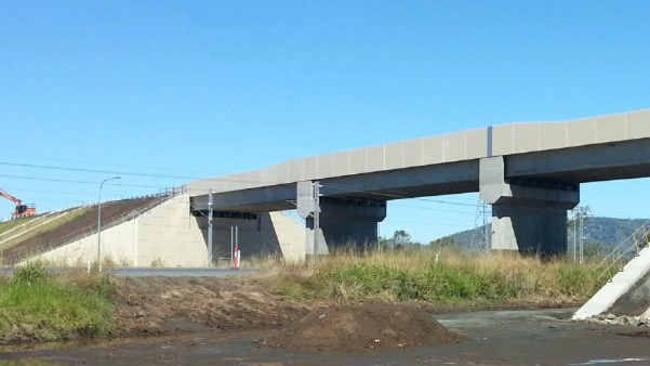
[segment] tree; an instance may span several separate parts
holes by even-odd
[[[396,247],[403,247],[411,243],[411,235],[404,230],[398,230],[394,232],[393,237],[393,245]]]

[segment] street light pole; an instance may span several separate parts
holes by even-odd
[[[102,197],[101,199],[102,194],[102,190],[105,183],[114,180],[122,179],[120,176],[115,176],[102,180],[99,186],[98,196],[97,227],[97,255],[98,271],[100,272],[102,271],[101,252],[101,217]]]

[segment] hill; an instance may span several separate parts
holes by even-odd
[[[603,217],[590,217],[584,220],[584,240],[587,245],[600,247],[605,250],[610,249],[625,241],[630,242],[623,245],[627,246],[634,246],[634,236],[636,231],[643,226],[650,224],[650,219],[627,219]],[[452,244],[465,249],[477,250],[486,248],[485,235],[485,228],[483,226],[464,231],[438,239],[436,242]],[[568,229],[569,246],[571,247],[573,238],[573,227],[570,222]]]

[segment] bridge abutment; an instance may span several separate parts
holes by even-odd
[[[506,162],[503,156],[480,159],[479,172],[480,196],[483,201],[492,205],[491,248],[495,250],[516,250],[522,253],[532,253],[544,256],[565,254],[567,249],[567,210],[571,209],[579,203],[579,185],[546,180],[529,180],[505,181]]]

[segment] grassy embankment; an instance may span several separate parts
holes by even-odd
[[[107,335],[112,331],[113,321],[113,305],[110,300],[111,287],[106,279],[98,276],[71,274],[63,276],[51,277],[40,265],[29,265],[19,269],[12,278],[0,278],[0,343],[22,340],[29,341],[37,340],[42,341],[68,339],[76,337],[90,337]]]
[[[372,299],[391,301],[406,301],[413,300],[426,301],[441,309],[522,306],[570,306],[585,301],[619,269],[619,264],[605,263],[596,258],[581,265],[565,260],[544,261],[534,258],[523,258],[517,255],[464,253],[448,250],[440,252],[425,250],[372,254],[364,257],[345,255],[332,256],[312,265],[286,265],[272,281],[276,291],[294,299],[316,299],[341,301],[345,302]]]

